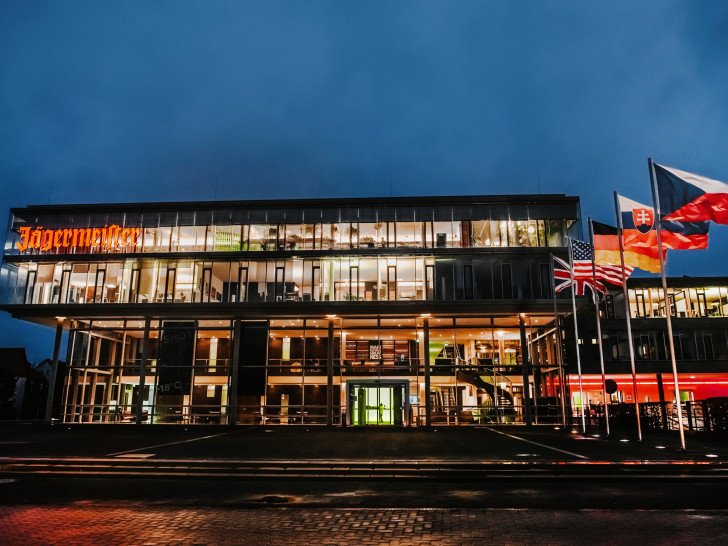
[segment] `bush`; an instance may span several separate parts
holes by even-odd
[[[716,431],[724,431],[728,430],[728,397],[715,397],[711,398],[708,398],[704,401],[708,414],[710,425],[710,429]]]

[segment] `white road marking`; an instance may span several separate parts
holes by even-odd
[[[180,441],[171,442],[163,444],[159,444],[151,446],[146,446],[139,448],[126,451],[118,452],[109,454],[106,456],[118,456],[156,448],[187,443],[193,442],[201,440],[208,439],[225,435],[229,434],[234,431],[194,438]]]
[[[500,431],[494,429],[489,427],[483,427],[488,430],[498,434],[506,436],[513,439],[519,440],[524,442],[542,447],[550,450],[562,453],[582,459],[588,460],[588,457],[579,454],[556,448],[537,442],[533,441],[510,434]]]

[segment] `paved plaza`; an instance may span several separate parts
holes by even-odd
[[[460,545],[509,544],[728,544],[728,511],[580,510],[464,509],[302,509],[292,508],[246,509],[152,507],[140,505],[102,506],[78,503],[59,507],[17,506],[0,508],[0,534],[7,545],[129,544],[150,545],[194,544],[244,544],[259,545],[320,544],[456,544]]]
[[[0,441],[0,543],[12,545],[81,544],[125,545],[200,544],[644,544],[728,544],[728,500],[725,489],[728,442],[721,436],[690,435],[687,452],[680,451],[678,434],[650,434],[638,445],[630,431],[614,433],[609,439],[597,428],[586,433],[558,428],[486,428],[414,430],[351,430],[316,428],[217,427],[188,429],[178,427],[30,426],[3,426]]]

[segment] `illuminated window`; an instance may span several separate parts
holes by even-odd
[[[291,341],[289,337],[284,337],[282,343],[282,359],[285,360],[290,360],[290,347]]]
[[[210,351],[208,368],[210,372],[214,372],[216,368],[217,360],[218,344],[218,340],[216,337],[212,337],[210,341]]]

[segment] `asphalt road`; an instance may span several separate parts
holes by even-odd
[[[143,501],[163,506],[253,507],[266,506],[390,508],[402,507],[612,509],[728,509],[728,496],[723,494],[728,480],[728,440],[713,436],[688,436],[688,451],[681,451],[677,434],[652,435],[639,445],[625,434],[614,434],[607,440],[599,430],[583,435],[560,429],[435,429],[430,431],[411,429],[240,428],[204,427],[5,426],[0,429],[0,504],[51,504],[58,503]],[[174,474],[160,475],[153,469],[174,470]],[[61,465],[46,469],[44,459]],[[342,470],[326,472],[327,465]],[[13,470],[12,461],[21,465]]]
[[[0,457],[112,457],[139,455],[161,458],[248,459],[272,460],[279,459],[411,460],[516,461],[535,459],[546,461],[677,461],[710,462],[728,461],[728,437],[687,434],[687,451],[681,451],[678,433],[649,433],[640,445],[631,432],[614,432],[608,440],[601,429],[582,434],[556,427],[541,428],[528,431],[521,427],[501,428],[474,427],[470,428],[402,429],[331,429],[311,427],[201,427],[157,426],[153,427],[88,425],[78,426],[0,425]]]
[[[586,544],[724,544],[728,542],[728,464],[728,440],[710,435],[688,435],[688,451],[681,451],[677,434],[651,434],[639,445],[628,431],[605,438],[602,430],[583,434],[551,427],[528,431],[522,428],[414,429],[374,429],[177,427],[0,425],[0,535],[2,544],[274,544]]]

